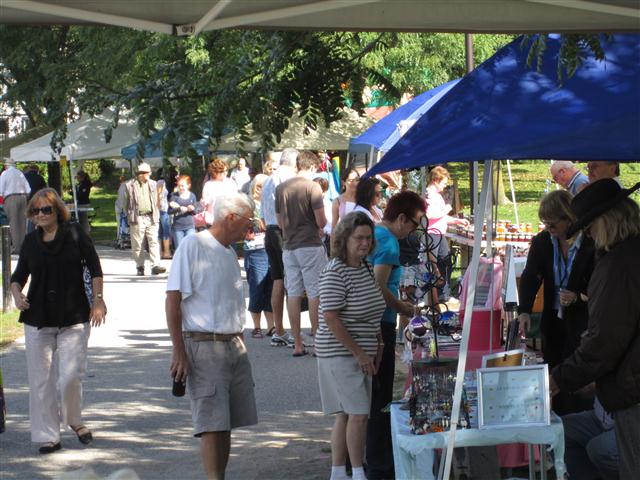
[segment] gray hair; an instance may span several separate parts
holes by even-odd
[[[246,194],[238,192],[234,194],[218,198],[215,202],[214,209],[214,221],[221,221],[228,215],[233,213],[242,215],[243,211],[249,210],[251,216],[255,209],[255,203]]]
[[[285,148],[282,153],[280,159],[280,165],[287,166],[296,167],[298,154],[299,154],[298,150],[291,148]]]
[[[559,171],[561,169],[563,169],[571,171],[577,169],[577,167],[573,162],[564,160],[554,160],[550,168],[551,173]]]

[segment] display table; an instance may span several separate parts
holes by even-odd
[[[409,410],[401,410],[399,404],[391,404],[391,424],[396,480],[435,479],[433,468],[435,457],[435,449],[446,448],[449,432],[432,433],[424,435],[414,435],[409,431]],[[536,426],[503,428],[497,429],[459,429],[456,433],[455,447],[487,446],[514,443],[524,443],[550,446],[554,453],[555,461],[556,478],[563,478],[565,471],[564,457],[565,447],[563,426],[559,417],[552,413],[550,426]],[[541,455],[541,470],[545,479],[544,455]]]

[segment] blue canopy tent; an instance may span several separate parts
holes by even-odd
[[[488,245],[490,250],[492,233],[491,216],[488,200],[491,196],[493,160],[512,159],[543,159],[637,161],[640,155],[640,34],[613,34],[608,41],[601,37],[606,60],[600,61],[589,55],[571,78],[565,78],[560,86],[557,76],[557,61],[560,45],[559,38],[549,38],[538,70],[527,65],[528,50],[521,48],[521,39],[516,39],[465,77],[433,106],[366,175],[447,162],[466,162],[486,160],[478,213],[488,213],[487,226]],[[473,315],[464,323],[457,369],[455,391],[445,458],[440,467],[439,478],[449,478],[461,402],[462,387]],[[470,265],[465,311],[473,312],[481,245],[483,221],[475,221],[473,254]]]
[[[637,161],[640,157],[640,34],[613,34],[608,41],[601,37],[606,57],[602,62],[589,55],[571,78],[565,78],[560,86],[557,74],[557,60],[560,44],[559,38],[549,38],[539,71],[527,64],[528,49],[521,47],[521,40],[517,39],[503,48],[465,77],[424,114],[367,175],[448,162],[512,159],[543,159]]]
[[[154,158],[163,158],[162,143],[166,134],[166,130],[159,130],[149,137],[145,143],[144,156],[145,159]],[[209,151],[209,143],[208,138],[202,138],[192,143],[192,146],[199,155],[208,155]],[[125,147],[121,151],[122,157],[128,160],[136,158],[138,143],[134,143]],[[175,156],[175,152],[169,156]]]
[[[455,79],[425,92],[398,108],[377,122],[359,136],[351,139],[349,145],[349,154],[355,154],[362,153],[369,154],[369,163],[376,163],[372,160],[377,159],[377,152],[388,152],[401,137],[406,130],[411,126],[430,108],[455,85],[461,80]]]

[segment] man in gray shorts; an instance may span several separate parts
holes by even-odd
[[[304,151],[299,154],[297,159],[298,175],[279,185],[276,189],[276,216],[283,235],[283,260],[285,276],[285,288],[287,292],[287,309],[295,343],[293,356],[299,357],[306,354],[302,339],[300,326],[301,304],[305,290],[308,297],[310,318],[312,326],[312,334],[315,334],[318,324],[319,292],[319,277],[327,262],[326,252],[322,242],[323,228],[327,222],[325,214],[321,187],[310,179],[320,166],[320,159],[312,152]]]
[[[223,479],[230,452],[230,429],[257,424],[257,416],[251,367],[242,336],[245,320],[245,306],[240,268],[233,246],[235,242],[241,241],[252,224],[254,204],[245,194],[240,193],[218,199],[214,208],[214,222],[210,228],[184,239],[175,253],[167,285],[166,304],[166,317],[173,347],[170,372],[176,382],[186,382],[191,401],[194,435],[201,438],[201,453],[204,469],[208,479]]]

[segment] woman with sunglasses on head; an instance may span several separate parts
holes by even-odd
[[[581,233],[572,238],[567,237],[567,232],[576,219],[571,207],[571,195],[566,190],[557,190],[546,195],[541,201],[538,216],[547,228],[533,238],[519,287],[519,320],[521,335],[531,328],[531,314],[538,290],[543,282],[544,303],[540,327],[543,357],[550,369],[556,366],[573,353],[579,344],[581,335],[587,327],[588,317],[587,303],[580,294],[585,294],[594,265],[594,244],[592,239]],[[576,412],[590,408],[594,399],[578,395],[564,394],[554,397],[552,405],[554,412],[559,415]]]
[[[378,206],[378,205],[382,198],[382,188],[380,180],[374,177],[370,177],[359,180],[356,188],[356,205],[353,211],[361,211],[368,215],[371,220],[376,224],[382,222],[383,212]]]
[[[16,269],[11,277],[11,290],[16,307],[21,311],[19,321],[24,323],[29,389],[29,405],[32,441],[41,444],[39,451],[42,455],[60,450],[60,421],[74,431],[80,442],[86,445],[92,442],[92,433],[82,422],[82,384],[87,362],[87,346],[91,326],[98,327],[105,321],[106,307],[103,298],[103,281],[100,261],[91,240],[77,223],[69,223],[70,213],[54,189],[46,188],[35,193],[28,206],[28,217],[38,228],[25,237]],[[86,265],[91,278],[92,298],[88,298],[83,277]],[[22,291],[30,277],[30,284],[26,296]]]
[[[355,168],[349,167],[343,171],[341,176],[342,186],[342,192],[339,197],[334,200],[332,204],[332,222],[331,229],[333,230],[336,226],[339,220],[352,211],[353,211],[356,206],[356,190],[360,179],[360,175]]]

